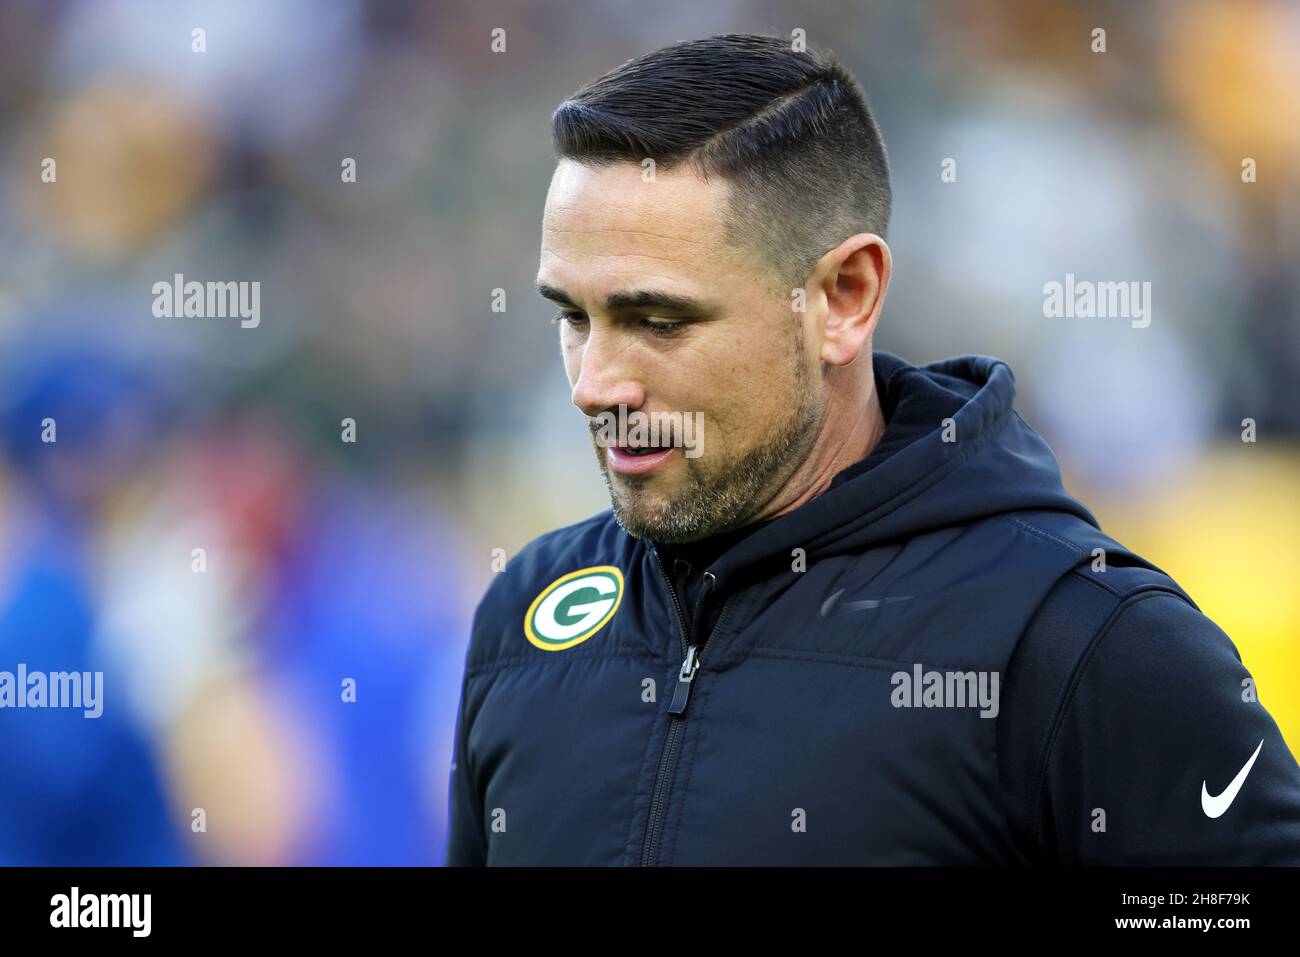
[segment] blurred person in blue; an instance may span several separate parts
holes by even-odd
[[[151,744],[133,721],[125,702],[123,674],[94,645],[97,609],[93,588],[91,546],[96,513],[115,480],[128,468],[149,428],[148,384],[141,375],[105,355],[59,347],[30,359],[30,351],[7,374],[3,413],[4,468],[0,526],[0,670],[17,674],[20,665],[31,673],[102,672],[96,717],[87,717],[83,708],[0,708],[0,865],[156,865],[186,863],[187,857],[172,819]]]
[[[301,531],[293,547],[294,572],[282,595],[283,608],[265,665],[280,686],[292,693],[294,715],[321,740],[318,784],[324,797],[317,827],[295,863],[339,865],[428,865],[440,862],[447,838],[446,780],[464,635],[470,621],[455,525],[422,490],[394,486],[388,477],[373,477],[363,482],[334,475],[315,484],[303,506]]]

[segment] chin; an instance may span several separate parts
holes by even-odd
[[[613,495],[611,503],[615,518],[623,529],[634,537],[655,540],[665,540],[661,536],[671,533],[673,522],[671,517],[673,512],[672,503],[657,496],[649,496],[640,491],[629,495]]]
[[[701,516],[692,516],[698,520],[690,521],[691,509],[683,503],[659,502],[647,509],[642,502],[634,507],[615,501],[613,505],[614,517],[624,531],[633,537],[663,544],[679,544],[699,540],[707,537],[714,532],[709,521]]]
[[[628,508],[615,501],[612,505],[615,519],[626,532],[634,537],[660,541],[660,536],[668,532],[668,527],[671,523],[664,520],[660,514],[647,512],[644,508]]]

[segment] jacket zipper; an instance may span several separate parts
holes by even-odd
[[[671,581],[656,550],[655,559],[668,590],[678,619],[683,660],[669,708],[670,722],[665,742],[658,764],[647,821],[641,860],[641,866],[649,866],[655,861],[664,821],[664,813],[670,785],[675,769],[691,687],[701,664],[703,646],[723,622],[734,595],[728,597],[716,622],[703,643],[694,643],[694,629],[688,624]],[[706,572],[703,592],[697,609],[702,607],[714,577]]]

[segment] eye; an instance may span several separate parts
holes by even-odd
[[[561,311],[552,317],[552,322],[558,323],[564,321],[571,327],[579,327],[587,322],[586,316],[579,312],[575,312]]]
[[[661,337],[667,337],[675,335],[684,327],[685,323],[681,322],[667,322],[651,320],[647,318],[642,320],[641,325],[647,329],[654,335]]]

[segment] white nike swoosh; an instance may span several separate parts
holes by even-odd
[[[1202,808],[1208,818],[1216,818],[1222,815],[1229,808],[1243,784],[1258,756],[1262,748],[1263,740],[1261,741],[1248,761],[1224,791],[1217,796],[1211,796],[1208,792],[1203,779],[1201,798]]]
[[[908,600],[914,596],[890,596],[880,599],[864,599],[845,602],[840,602],[839,599],[845,589],[842,588],[831,594],[822,605],[821,611],[822,617],[828,617],[833,608],[838,608],[838,613],[875,609],[885,604],[900,602]]]

